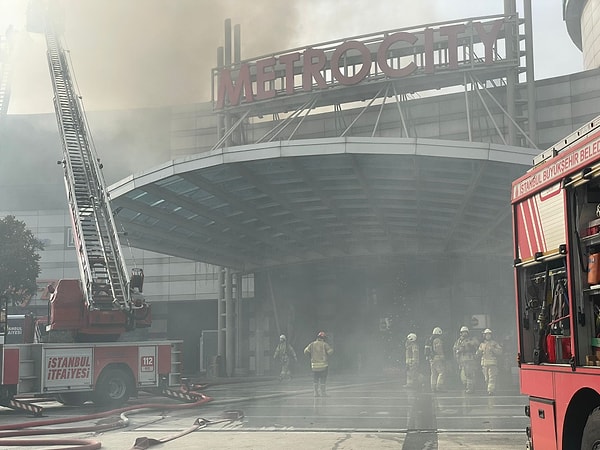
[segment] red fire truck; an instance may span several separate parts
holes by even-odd
[[[33,405],[19,401],[18,396],[54,395],[64,403],[75,404],[93,400],[98,404],[123,404],[137,389],[180,385],[180,342],[135,342],[130,338],[151,325],[151,311],[142,294],[144,275],[142,269],[127,270],[111,208],[108,193],[101,170],[102,166],[93,146],[80,98],[76,93],[66,54],[60,43],[60,31],[56,27],[60,20],[47,20],[51,12],[43,1],[30,3],[29,31],[45,33],[48,52],[48,60],[59,132],[62,139],[63,153],[62,166],[80,276],[77,280],[61,280],[49,289],[51,293],[47,317],[37,321],[46,327],[35,326],[28,329],[39,331],[35,344],[32,336],[25,336],[19,345],[4,342],[8,328],[5,306],[0,305],[0,405],[39,412]]]
[[[536,157],[533,168],[512,184],[512,209],[514,233],[514,258],[517,311],[518,351],[521,391],[530,398],[525,411],[531,421],[527,428],[528,448],[539,450],[600,449],[600,120],[599,116]]]

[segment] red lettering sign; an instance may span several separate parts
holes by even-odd
[[[595,139],[584,142],[582,147],[571,149],[563,154],[562,153],[537,168],[529,175],[513,184],[512,200],[516,200],[524,196],[531,194],[534,190],[544,187],[591,162],[597,160],[600,154],[600,138],[596,137]]]
[[[217,92],[215,104],[216,109],[273,98],[279,95],[290,95],[296,92],[294,84],[295,76],[301,74],[303,84],[297,89],[309,93],[314,89],[325,89],[337,84],[348,85],[355,85],[365,80],[373,70],[381,72],[390,78],[406,77],[414,73],[420,68],[427,74],[433,73],[435,68],[434,37],[437,31],[438,41],[445,39],[448,59],[445,69],[456,70],[459,66],[458,52],[459,40],[472,37],[464,22],[440,27],[439,29],[427,28],[419,32],[399,31],[371,41],[348,40],[331,49],[326,50],[310,47],[301,52],[297,52],[270,57],[253,62],[244,62],[234,69],[230,67],[220,68],[217,75]],[[492,64],[494,60],[494,50],[505,22],[503,19],[485,22],[473,21],[473,30],[484,48],[485,64]],[[405,50],[419,45],[422,56],[418,67],[416,56],[414,61],[400,62],[400,58],[389,56],[395,43]],[[342,70],[350,52],[355,61],[348,67],[363,64],[359,71]],[[275,86],[277,79],[282,89],[276,91]],[[330,72],[326,80],[324,73],[329,68]]]
[[[331,68],[333,76],[343,85],[353,85],[358,83],[366,77],[370,70],[371,62],[371,55],[369,50],[364,43],[356,41],[348,41],[336,48],[331,59]],[[340,59],[351,49],[357,50],[360,53],[362,61],[362,67],[360,71],[352,76],[344,73],[340,70]]]
[[[91,365],[90,356],[52,356],[47,359],[47,365],[46,378],[48,381],[57,380],[68,380],[85,379],[90,376]]]

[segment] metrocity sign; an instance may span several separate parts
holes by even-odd
[[[392,79],[403,78],[418,74],[431,74],[443,70],[455,70],[462,66],[491,65],[496,62],[497,43],[511,18],[503,17],[485,21],[464,20],[435,28],[430,26],[418,31],[399,30],[343,40],[335,46],[317,45],[290,52],[242,62],[230,67],[221,67],[213,70],[216,81],[216,99],[213,91],[214,110],[222,110],[228,107],[281,97],[310,92],[316,89],[322,90],[335,86],[354,86],[374,77]],[[475,56],[474,45],[483,46],[483,61]],[[446,52],[441,57],[439,50]]]

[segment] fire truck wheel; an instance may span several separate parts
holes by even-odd
[[[57,395],[57,400],[64,405],[71,406],[79,406],[83,405],[86,401],[90,400],[90,392],[72,392],[70,393],[65,393]]]
[[[129,374],[123,370],[118,368],[108,368],[103,371],[98,380],[94,393],[94,402],[99,405],[106,406],[118,406],[124,404],[129,398],[131,394],[131,387],[133,383]]]
[[[581,446],[581,450],[600,450],[600,408],[596,408],[588,417],[586,424],[584,428]]]

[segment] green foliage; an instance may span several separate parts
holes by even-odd
[[[24,222],[18,220],[10,215],[0,220],[0,297],[13,306],[26,302],[37,290],[36,279],[40,272],[39,262],[40,258],[38,250],[43,250],[43,243],[34,237],[33,233],[27,228]]]

